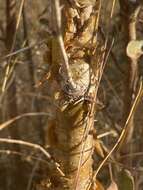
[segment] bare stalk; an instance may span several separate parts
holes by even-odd
[[[63,39],[61,31],[61,9],[59,0],[54,0],[53,3],[53,11],[55,14],[55,16],[54,21],[57,38],[57,39],[60,49],[63,62],[62,64],[64,72],[65,72],[65,78],[66,78],[68,83],[69,83],[70,88],[74,90],[75,88],[76,90],[76,85],[73,80],[72,78],[70,69],[69,64],[68,57],[65,50]]]
[[[136,94],[137,90],[138,78],[138,61],[139,57],[134,58],[130,57],[130,59],[126,57],[126,62],[127,60],[126,68],[127,66],[126,72],[127,70],[127,76],[125,80],[125,90],[124,105],[123,122],[125,122],[128,115],[133,104]],[[141,5],[137,3],[135,4],[131,2],[125,2],[124,0],[120,0],[120,5],[122,16],[123,23],[123,27],[125,27],[124,32],[124,38],[127,40],[125,46],[131,41],[137,39],[136,26],[137,17],[139,13],[141,6]],[[129,123],[128,124],[128,132],[126,137],[124,140],[124,146],[129,142],[133,134],[134,126],[134,115],[133,113]],[[126,30],[126,26],[128,26],[128,30]]]

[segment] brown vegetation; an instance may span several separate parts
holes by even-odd
[[[0,0],[0,116],[0,190],[7,190],[101,190],[143,190],[142,159],[142,145],[143,141],[141,137],[143,132],[142,125],[142,98],[143,94],[141,57],[143,48],[142,32],[142,3],[137,1],[121,0],[46,0],[39,1],[21,0]]]

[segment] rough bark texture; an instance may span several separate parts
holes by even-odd
[[[86,95],[90,98],[94,98],[96,91],[96,86],[92,84],[92,77],[88,76],[90,79],[90,83],[87,90],[83,96],[78,97],[76,93],[76,98],[72,94],[68,94],[68,85],[66,86],[66,81],[62,79],[61,70],[62,61],[61,51],[59,45],[57,41],[58,36],[55,36],[51,41],[51,63],[52,61],[51,70],[51,77],[49,81],[51,87],[50,88],[51,96],[55,106],[53,109],[54,111],[55,119],[48,122],[48,129],[46,135],[47,143],[50,147],[49,150],[56,161],[60,164],[61,168],[65,175],[65,178],[59,175],[54,173],[50,175],[50,179],[52,183],[50,189],[57,190],[74,190],[72,189],[80,190],[84,190],[88,189],[92,179],[92,169],[93,137],[91,131],[93,130],[93,126],[94,114],[91,115],[91,107],[93,99],[87,100],[83,99]],[[89,75],[97,73],[91,70],[97,66],[92,59],[93,50],[91,54],[92,46],[95,46],[95,39],[93,39],[93,33],[95,29],[96,17],[95,10],[95,6],[91,5],[87,5],[84,7],[79,7],[77,8],[75,4],[69,3],[64,2],[64,6],[62,14],[64,43],[65,47],[69,60],[69,64],[75,64],[75,73],[72,73],[74,80],[79,82],[82,76],[81,71],[79,65],[80,63],[84,65],[89,64],[90,71]],[[87,81],[87,74],[84,80],[82,77],[83,83]],[[55,29],[55,25],[51,28]],[[52,22],[55,24],[55,21]],[[62,83],[65,83],[63,86]]]

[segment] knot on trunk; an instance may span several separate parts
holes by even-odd
[[[61,78],[61,87],[62,89],[69,97],[75,99],[84,96],[84,95],[88,89],[90,82],[90,69],[89,64],[83,61],[83,60],[79,60],[69,64],[69,70],[72,80],[74,83],[74,87],[72,86],[71,85],[69,80],[64,70],[63,66],[61,66],[59,71]]]

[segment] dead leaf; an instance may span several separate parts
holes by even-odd
[[[95,140],[94,142],[95,152],[100,156],[103,158],[104,158],[104,154],[102,146],[99,140]]]
[[[118,176],[118,184],[119,190],[135,190],[134,179],[130,171],[124,169],[124,170],[121,171]]]
[[[95,185],[94,183],[91,189],[89,190],[105,190],[102,184],[97,180],[96,181]]]
[[[107,189],[108,190],[118,190],[118,186],[117,185],[113,180],[110,185]]]

